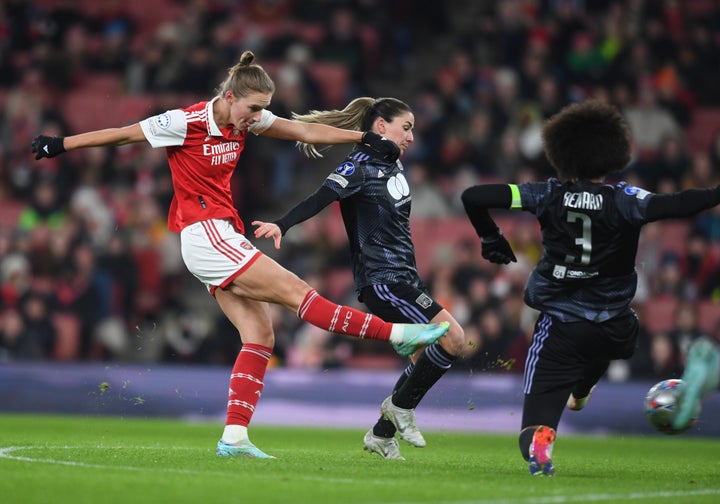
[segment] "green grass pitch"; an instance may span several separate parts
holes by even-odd
[[[630,502],[709,503],[720,502],[720,440],[658,435],[642,437],[622,436],[593,437],[560,435],[554,447],[555,478],[530,477],[518,450],[516,436],[426,432],[427,448],[418,449],[400,442],[406,461],[388,461],[362,450],[363,430],[251,427],[251,437],[259,447],[278,458],[274,460],[230,459],[215,457],[214,450],[222,425],[155,419],[24,415],[0,415],[0,503],[69,503],[227,503],[398,504],[421,503],[454,504]]]

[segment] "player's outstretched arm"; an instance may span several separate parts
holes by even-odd
[[[488,208],[510,208],[512,204],[512,191],[511,186],[504,184],[489,184],[470,187],[464,191],[461,197],[466,212],[471,222],[482,242],[482,256],[489,261],[498,264],[506,264],[518,261],[510,245],[490,215]]]
[[[359,131],[339,128],[323,124],[307,122],[282,118],[277,118],[272,125],[262,133],[263,135],[286,140],[293,140],[299,143],[312,145],[319,144],[332,145],[336,144],[363,143],[375,150],[380,158],[386,161],[394,162],[400,156],[400,149],[395,143],[371,131]],[[317,156],[322,157],[318,152]]]
[[[338,199],[337,193],[325,186],[321,186],[312,194],[292,208],[282,217],[273,222],[269,223],[258,221],[253,221],[252,224],[258,226],[254,233],[256,238],[264,237],[273,239],[276,249],[280,249],[281,238],[291,227],[314,216],[334,201]]]
[[[720,185],[715,187],[703,189],[688,189],[670,194],[653,194],[648,203],[646,214],[646,218],[650,221],[672,218],[683,218],[692,216],[704,210],[711,208],[720,204]]]
[[[35,159],[50,158],[71,150],[89,147],[110,146],[118,146],[145,141],[146,139],[139,123],[124,127],[104,129],[65,137],[52,137],[41,135],[36,136],[33,140],[31,146],[32,152],[36,154]]]

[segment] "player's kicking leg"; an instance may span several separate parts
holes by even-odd
[[[720,380],[720,347],[707,337],[701,337],[692,344],[689,350],[684,372],[681,378],[683,382],[683,387],[679,402],[677,411],[673,420],[673,426],[676,430],[685,428],[697,411],[704,396],[717,388]]]

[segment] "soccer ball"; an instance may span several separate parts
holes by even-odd
[[[644,410],[650,424],[657,430],[663,433],[672,435],[683,433],[696,424],[700,413],[700,406],[699,403],[690,422],[683,429],[675,429],[672,424],[683,383],[681,379],[668,379],[658,383],[649,389],[644,402]]]

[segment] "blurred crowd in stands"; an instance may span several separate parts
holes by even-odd
[[[242,51],[250,48],[276,81],[277,90],[270,108],[278,115],[340,107],[356,96],[396,96],[412,105],[416,119],[415,142],[403,159],[413,189],[413,232],[420,270],[434,294],[464,326],[473,346],[454,370],[521,373],[535,314],[522,303],[523,283],[542,250],[536,222],[509,212],[496,214],[520,261],[502,268],[481,260],[478,240],[465,217],[458,197],[464,188],[480,182],[542,180],[553,174],[542,152],[541,123],[568,103],[593,97],[615,103],[627,117],[636,142],[634,161],[619,177],[657,193],[720,183],[720,7],[711,0],[523,0],[426,2],[420,10],[411,0],[153,0],[4,0],[0,12],[0,361],[36,359],[227,364],[234,361],[240,341],[201,284],[187,274],[180,257],[178,236],[166,230],[166,214],[173,191],[164,155],[144,145],[85,150],[36,163],[29,150],[36,133],[64,135],[134,122],[164,110],[210,98]],[[647,225],[636,264],[641,280],[635,303],[643,328],[636,357],[609,370],[612,380],[678,377],[689,342],[702,333],[720,337],[720,208],[688,221]],[[278,217],[319,183],[345,153],[339,146],[324,151],[325,158],[308,160],[288,142],[252,137],[232,181],[238,208],[245,221]],[[288,233],[279,252],[256,240],[256,244],[334,300],[355,305],[345,234],[336,209],[332,208]],[[399,367],[403,364],[388,345],[339,337],[300,322],[294,315],[273,306],[277,334],[276,365],[292,367]]]

